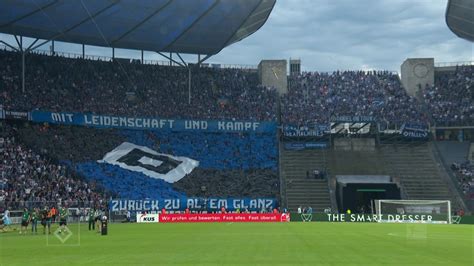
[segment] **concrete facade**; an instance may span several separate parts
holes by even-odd
[[[287,60],[262,60],[258,66],[259,79],[262,85],[276,88],[280,94],[284,94],[288,92],[287,64]]]
[[[433,85],[434,83],[434,76],[435,72],[434,65],[434,58],[410,58],[405,60],[401,66],[401,80],[403,85],[407,91],[410,96],[417,96],[418,89],[420,84],[423,88],[426,84]]]
[[[299,59],[290,59],[290,75],[293,76],[297,76],[301,74],[301,60]]]
[[[334,150],[341,151],[375,151],[375,139],[371,138],[359,138],[361,139],[353,138],[336,138],[333,143],[334,149]]]

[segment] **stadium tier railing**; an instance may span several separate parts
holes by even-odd
[[[460,61],[458,62],[443,62],[435,63],[435,67],[443,67],[460,66],[467,66],[474,65],[474,61]]]

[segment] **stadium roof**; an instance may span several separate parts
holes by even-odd
[[[63,0],[0,0],[0,32],[46,40],[53,40],[90,45],[151,51],[213,55],[217,53],[230,44],[240,41],[258,30],[267,20],[277,0],[77,0],[73,1]]]
[[[468,40],[474,42],[474,0],[449,0],[446,13],[446,21],[448,26],[456,35],[460,37]]]

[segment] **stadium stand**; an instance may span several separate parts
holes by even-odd
[[[158,142],[161,151],[169,154],[199,159],[201,167],[208,169],[240,169],[244,170],[253,169],[277,169],[276,160],[277,155],[276,148],[276,138],[271,134],[228,133],[224,134],[220,133],[183,132],[158,131],[154,132],[127,130],[121,132],[126,136],[128,141],[140,145],[152,147]]]
[[[257,73],[240,70],[201,68],[193,76],[193,89],[195,97],[191,106],[187,101],[187,70],[177,67],[155,66],[130,63],[119,63],[67,58],[30,53],[27,57],[28,70],[26,80],[32,89],[23,94],[19,88],[20,54],[3,50],[0,57],[5,64],[0,67],[1,85],[5,89],[1,95],[4,109],[28,111],[35,109],[54,111],[69,111],[134,116],[136,115],[181,118],[220,119],[242,119],[256,121],[276,121],[276,91],[258,85]],[[328,73],[304,73],[299,76],[290,77],[290,92],[282,98],[282,122],[294,124],[321,123],[328,122],[332,116],[353,115],[364,115],[375,116],[378,121],[399,124],[407,122],[435,122],[442,125],[449,124],[465,125],[474,122],[474,110],[472,88],[474,81],[472,66],[459,66],[454,74],[438,74],[435,86],[424,88],[423,99],[427,107],[426,115],[416,99],[406,94],[397,75],[390,72],[374,72],[352,71]]]
[[[451,168],[455,174],[457,178],[458,183],[463,192],[469,200],[474,200],[474,166],[468,161],[466,161],[462,163],[452,163]]]
[[[468,155],[471,144],[467,142],[447,141],[437,141],[435,143],[436,147],[440,154],[445,168],[449,170],[452,174],[459,188],[466,198],[469,203],[470,201],[471,207],[474,202],[474,184],[473,180],[474,174],[474,169],[472,165],[469,160]]]
[[[1,158],[2,164],[0,164],[1,178],[0,203],[5,205],[1,208],[9,208],[18,209],[24,206],[31,208],[32,207],[49,205],[52,201],[56,207],[56,204],[62,204],[69,207],[102,206],[106,205],[107,194],[94,182],[87,182],[70,171],[66,166],[57,164],[42,154],[37,153],[30,149],[20,142],[16,129],[8,126],[2,125],[0,142]]]
[[[35,149],[47,152],[57,160],[70,166],[79,174],[89,180],[103,185],[106,189],[115,193],[125,199],[160,198],[179,198],[185,196],[212,197],[267,197],[278,198],[279,190],[279,181],[276,173],[277,167],[277,158],[276,137],[272,134],[233,134],[169,132],[163,131],[156,132],[146,131],[98,129],[81,127],[33,125],[21,128],[20,135],[24,142]],[[170,184],[162,180],[147,177],[141,173],[126,170],[113,165],[97,163],[106,154],[125,141],[148,147],[167,154],[185,156],[195,159],[200,162],[200,166],[178,182]]]
[[[423,93],[423,98],[433,121],[438,125],[443,126],[473,125],[474,121],[474,66],[458,66],[454,72],[441,74],[436,75],[436,78],[434,86],[425,86]]]
[[[385,175],[393,177],[401,187],[402,199],[451,199],[454,208],[458,208],[459,204],[457,199],[450,189],[447,181],[443,176],[447,175],[444,168],[440,167],[433,155],[431,143],[405,144],[399,143],[397,144],[382,144],[372,149],[358,150],[345,149],[341,146],[332,147],[327,150],[313,150],[293,151],[281,150],[281,173],[286,186],[286,199],[290,210],[295,211],[300,206],[312,206],[316,210],[320,212],[327,208],[331,207],[330,191],[331,187],[330,181],[308,178],[307,171],[318,169],[326,172],[326,178],[330,180],[339,175]]]
[[[0,97],[5,110],[30,111],[34,109],[61,112],[76,112],[133,116],[149,116],[179,119],[184,118],[244,120],[255,121],[274,121],[276,117],[276,91],[259,85],[257,73],[243,70],[229,69],[195,68],[193,75],[192,104],[188,104],[188,70],[184,68],[164,66],[77,59],[31,53],[25,58],[28,68],[25,79],[29,89],[23,93],[20,86],[21,82],[21,57],[19,53],[2,50],[0,54],[0,59],[3,63],[0,67],[2,93]]]
[[[427,118],[418,106],[418,101],[414,98],[407,95],[401,84],[399,77],[391,72],[359,71],[338,72],[326,73],[310,72],[289,78],[291,86],[288,95],[282,96],[282,123],[301,125],[312,123],[329,123],[331,117],[347,115],[358,116],[373,116],[378,120],[399,125],[406,122],[427,122]]]
[[[291,211],[295,211],[300,207],[307,207],[311,206],[315,212],[322,212],[324,209],[331,208],[331,202],[328,187],[328,183],[326,179],[315,179],[313,176],[314,170],[319,170],[324,171],[327,166],[325,155],[325,151],[312,150],[296,151],[290,151],[282,148],[281,151],[281,164],[280,168],[281,174],[285,183],[285,196],[287,208]]]
[[[23,93],[20,88],[20,54],[3,50],[0,57],[4,63],[0,67],[2,93],[0,103],[5,110],[26,111],[37,110],[183,119],[212,119],[258,121],[278,121],[277,100],[281,100],[281,124],[328,124],[333,116],[371,116],[378,122],[400,126],[404,123],[447,123],[461,124],[472,123],[473,112],[472,97],[472,67],[459,67],[455,73],[439,76],[435,86],[424,89],[423,107],[416,98],[409,96],[403,89],[398,75],[385,71],[351,71],[327,73],[304,73],[298,76],[291,76],[289,93],[278,98],[276,91],[259,85],[257,73],[243,70],[202,68],[193,70],[192,105],[187,102],[187,70],[179,67],[148,65],[133,63],[75,59],[31,53],[27,57],[28,69],[26,79],[29,89]],[[308,172],[321,169],[329,177],[337,175],[390,175],[399,179],[407,199],[444,199],[453,197],[433,158],[428,144],[411,146],[384,144],[371,150],[347,151],[331,148],[327,151],[282,151],[279,156],[276,133],[234,133],[125,130],[27,124],[18,127],[18,136],[24,146],[62,165],[67,165],[70,171],[94,184],[99,184],[109,192],[126,199],[198,197],[264,197],[279,198],[280,184],[277,172],[281,158],[280,171],[284,179],[286,204],[291,211],[300,206],[310,206],[318,212],[332,206],[328,180],[308,178]],[[188,157],[199,161],[199,167],[177,182],[172,184],[115,166],[99,163],[103,156],[125,141],[171,155]],[[465,189],[469,183],[465,177],[460,177],[460,186]]]
[[[184,196],[241,197],[265,197],[278,198],[279,184],[277,173],[277,147],[275,134],[243,133],[224,133],[118,130],[42,125],[32,125],[19,128],[21,140],[34,150],[43,153],[64,165],[70,166],[71,170],[90,181],[99,183],[106,189],[125,199],[164,198],[179,198]],[[276,91],[258,85],[257,73],[242,70],[201,68],[193,74],[194,97],[190,105],[187,100],[187,70],[183,68],[118,62],[108,62],[68,58],[31,53],[27,57],[28,70],[26,78],[29,89],[24,94],[19,87],[20,81],[20,54],[4,50],[0,52],[0,57],[5,64],[0,67],[2,92],[0,101],[4,109],[24,111],[38,110],[79,112],[131,116],[148,116],[178,119],[183,118],[216,119],[256,121],[274,121],[276,117]],[[128,171],[116,166],[97,163],[103,156],[125,141],[150,148],[170,155],[185,156],[198,160],[201,166],[175,184],[147,177],[140,173]]]
[[[457,67],[456,72],[437,75],[435,87],[425,87],[424,94],[417,98],[409,96],[403,88],[399,76],[391,72],[359,71],[350,71],[326,73],[311,72],[290,76],[290,86],[288,94],[281,96],[281,120],[283,125],[293,125],[302,126],[334,123],[334,117],[351,116],[364,116],[373,117],[381,125],[400,127],[405,123],[459,126],[472,124],[474,106],[472,92],[474,78],[472,67]],[[448,151],[435,151],[431,142],[404,142],[396,143],[395,138],[387,135],[381,145],[377,140],[377,146],[363,145],[366,150],[354,150],[350,146],[338,145],[345,140],[329,140],[334,146],[325,151],[289,151],[281,149],[281,174],[286,186],[286,199],[290,210],[296,210],[298,206],[312,204],[320,211],[329,206],[331,183],[319,180],[305,180],[303,168],[309,170],[313,168],[326,169],[329,179],[339,175],[388,175],[397,180],[401,188],[402,198],[409,199],[451,199],[454,206],[458,207],[460,203],[448,176],[451,170],[439,167],[440,163],[435,156]],[[298,175],[294,171],[301,171],[300,176],[303,186],[289,186]],[[458,179],[465,192],[468,187],[463,176]],[[321,191],[313,187],[316,182],[321,182]],[[457,145],[446,144],[451,149],[456,149]],[[465,161],[457,159],[452,162]]]
[[[408,199],[452,199],[452,195],[449,189],[447,182],[441,176],[440,171],[433,157],[429,142],[417,145],[387,144],[381,146],[381,150],[388,167],[394,176],[399,177]]]

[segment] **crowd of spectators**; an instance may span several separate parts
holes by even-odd
[[[85,59],[75,59],[31,53],[26,55],[26,91],[21,91],[21,58],[19,53],[0,50],[0,89],[0,103],[6,110],[25,111],[35,110],[79,112],[128,116],[149,116],[180,119],[213,119],[267,121],[276,121],[278,96],[275,90],[259,85],[257,72],[233,69],[192,68],[191,103],[188,103],[188,70],[182,67],[147,65],[116,60],[111,62]],[[289,78],[289,93],[281,97],[281,121],[286,124],[302,125],[328,123],[335,117],[348,116],[368,116],[386,124],[429,123],[456,125],[466,125],[474,123],[474,66],[459,66],[455,72],[437,73],[435,85],[423,87],[420,101],[406,93],[397,74],[385,71],[338,71],[330,73],[307,72]]]
[[[474,125],[474,66],[458,66],[454,72],[448,72],[444,74],[438,73],[436,76],[435,84],[432,86],[425,86],[423,93],[423,98],[433,121],[438,125],[446,126],[459,125]]]
[[[10,208],[14,208],[20,206],[37,206],[43,206],[61,204],[65,206],[83,206],[93,204],[103,204],[105,201],[105,194],[100,191],[99,187],[80,178],[76,177],[64,166],[56,164],[23,145],[19,142],[14,128],[5,130],[0,138],[0,179],[0,201]]]
[[[124,130],[119,132],[125,136],[127,141],[142,146],[152,147],[164,153],[179,156],[184,156],[192,158],[199,161],[201,168],[226,170],[233,169],[239,170],[260,169],[270,169],[277,170],[277,141],[274,134],[254,133],[219,133],[197,132],[149,131]]]
[[[400,125],[407,122],[418,123],[427,121],[426,115],[422,112],[416,99],[407,95],[406,91],[402,87],[399,77],[395,73],[384,71],[380,72],[370,71],[339,71],[331,73],[307,72],[300,75],[290,77],[289,93],[281,97],[282,107],[282,123],[298,125],[315,124],[328,124],[334,117],[349,116],[362,116],[371,117],[377,121]]]
[[[458,182],[459,185],[463,192],[466,196],[467,197],[473,200],[474,200],[474,165],[472,165],[468,160],[467,162],[461,163],[452,163],[451,168],[454,172],[457,178]]]
[[[255,133],[221,133],[158,131],[99,129],[75,126],[36,125],[32,124],[22,128],[19,132],[23,142],[36,151],[60,162],[85,162],[101,160],[106,153],[111,151],[124,142],[128,142],[138,145],[147,147],[166,154],[188,157],[199,161],[200,168],[225,170],[234,169],[238,170],[261,169],[268,169],[277,170],[277,140],[273,134]]]
[[[175,67],[127,63],[117,60],[112,62],[69,58],[31,53],[26,54],[25,93],[21,87],[21,57],[19,53],[2,50],[0,54],[0,85],[1,91],[0,102],[6,110],[27,111],[38,109],[49,111],[85,112],[126,116],[148,116],[181,119],[186,118],[265,121],[274,121],[276,117],[276,91],[259,85],[257,73],[244,70],[204,68],[192,68],[191,103],[188,103],[188,70],[182,67]]]
[[[18,127],[18,135],[23,143],[45,157],[51,158],[56,161],[66,163],[77,162],[96,161],[102,159],[105,154],[115,148],[127,139],[119,134],[119,130],[109,129],[98,129],[76,126],[59,126],[44,124],[28,124],[25,126]]]
[[[153,198],[177,198],[186,196],[207,197],[276,197],[279,193],[279,180],[277,174],[277,145],[274,134],[226,133],[221,133],[149,131],[102,129],[73,126],[63,126],[29,124],[18,128],[18,135],[23,143],[43,155],[65,164],[89,181],[99,183],[108,191],[115,193],[122,198],[134,199]],[[141,173],[125,170],[120,167],[96,162],[102,159],[105,154],[111,151],[125,141],[149,148],[167,154],[188,157],[199,161],[199,167],[195,169],[188,175],[174,184],[170,184],[162,180],[147,177]]]

